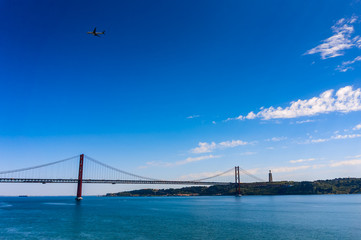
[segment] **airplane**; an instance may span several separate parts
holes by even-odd
[[[92,32],[86,32],[89,34],[93,34],[91,35],[101,37],[98,35],[105,34],[105,31],[101,32],[96,32],[96,26]]]

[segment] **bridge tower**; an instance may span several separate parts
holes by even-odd
[[[83,172],[83,168],[84,154],[82,154],[80,155],[79,168],[78,178],[77,195],[76,200],[78,201],[82,200],[82,184]]]
[[[235,180],[236,192],[236,196],[241,196],[240,187],[240,179],[239,166],[236,166],[235,169]]]

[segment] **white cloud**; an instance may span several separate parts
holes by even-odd
[[[328,167],[339,167],[346,166],[361,165],[361,159],[353,159],[351,160],[341,161],[337,162],[333,162],[325,164],[304,165],[303,166],[291,167],[285,167],[271,168],[273,173],[283,173],[296,171],[300,170],[304,170],[312,168],[312,169],[316,169]],[[312,158],[310,159],[304,159],[294,160],[295,162],[297,161],[302,162],[313,161],[314,159]],[[305,161],[298,161],[300,160],[307,160]]]
[[[270,150],[274,150],[276,148],[272,147],[268,147],[265,149]]]
[[[253,119],[257,117],[257,115],[252,112],[248,113],[248,115],[244,118],[249,119]]]
[[[307,51],[305,54],[311,54],[320,53],[322,59],[331,58],[344,55],[344,50],[350,49],[354,47],[361,47],[360,36],[356,36],[352,38],[351,36],[354,32],[353,24],[357,21],[357,17],[353,17],[349,19],[343,18],[337,21],[335,25],[331,27],[332,31],[334,34],[330,37],[322,41],[323,43]]]
[[[307,158],[309,159],[305,159],[291,160],[288,162],[292,163],[297,163],[308,162],[316,160],[315,158]]]
[[[214,151],[212,150],[216,148],[216,143],[214,142],[210,143],[204,142],[200,142],[198,143],[199,147],[197,147],[191,150],[191,152],[196,153],[204,153]]]
[[[361,134],[347,134],[345,135],[340,135],[332,136],[331,139],[337,139],[335,140],[340,139],[348,139],[357,138],[361,137]]]
[[[309,142],[315,143],[319,143],[328,141],[331,139],[314,139]]]
[[[212,155],[208,155],[196,157],[189,157],[184,160],[175,162],[168,162],[156,161],[146,162],[146,164],[145,166],[141,166],[138,168],[145,168],[153,166],[154,167],[170,167],[182,165],[190,163],[204,160],[209,159],[219,158],[222,156],[218,155],[214,155],[210,154]]]
[[[254,155],[258,153],[256,152],[244,152],[239,155],[245,156]]]
[[[194,153],[204,153],[211,152],[215,149],[224,148],[231,148],[243,145],[246,145],[250,143],[240,140],[233,140],[231,141],[227,141],[221,142],[217,144],[214,142],[209,143],[205,142],[200,142],[198,143],[198,147],[191,149],[191,152]]]
[[[188,116],[187,119],[191,119],[200,117],[200,115],[191,115],[193,116]]]
[[[300,117],[307,116],[312,116],[320,114],[324,114],[334,112],[339,112],[346,113],[354,111],[361,111],[361,88],[353,90],[353,86],[345,86],[347,87],[340,88],[335,94],[333,89],[324,92],[318,97],[314,97],[310,99],[294,101],[290,103],[290,106],[284,108],[280,107],[275,108],[271,106],[272,107],[267,108],[263,108],[256,114],[252,112],[252,118],[249,118],[250,113],[246,116],[241,116],[234,118],[229,118],[226,120],[241,120],[259,118],[263,120],[278,119],[287,119]]]
[[[360,155],[352,156],[348,156],[345,158],[361,158],[361,153]]]
[[[361,159],[352,159],[354,160],[350,160],[337,162],[330,164],[331,167],[348,166],[357,165],[361,165]]]
[[[196,180],[210,177],[215,176],[224,172],[219,171],[216,171],[214,172],[207,172],[195,173],[184,175],[179,178],[181,180]],[[232,179],[234,182],[234,171],[230,171],[222,175],[223,177],[232,176],[231,180]],[[259,172],[259,168],[254,168],[256,169],[250,169],[246,170],[248,173],[252,174],[256,174]]]
[[[254,168],[256,169],[251,169],[245,170],[250,174],[254,175],[258,173],[259,173],[260,168],[259,170],[259,168]]]
[[[345,72],[351,69],[352,69],[354,68],[349,65],[355,64],[353,63],[360,61],[361,61],[361,56],[357,56],[357,57],[350,61],[346,61],[342,62],[342,64],[337,66],[336,70],[340,71],[341,72]]]
[[[249,144],[248,143],[241,140],[234,140],[230,141],[220,142],[218,145],[225,148],[232,148],[238,146],[245,145]]]
[[[170,167],[172,164],[168,162],[156,161],[149,161],[151,162],[146,162],[146,165],[138,167],[142,169],[150,167]]]
[[[212,159],[222,157],[218,155],[205,155],[207,156],[193,157],[189,157],[186,159],[182,161],[175,162],[174,165],[183,165],[188,163],[195,162],[208,159]]]
[[[282,141],[287,139],[287,137],[274,137],[272,138],[264,140],[267,141],[271,141],[275,142]]]
[[[290,167],[283,167],[275,168],[271,168],[273,173],[279,173],[292,172],[294,171],[307,169],[311,167],[311,166],[306,165],[306,166]]]
[[[342,135],[339,134],[332,136],[329,138],[317,139],[307,140],[306,143],[317,143],[326,142],[332,140],[350,139],[356,138],[360,138],[361,136],[361,134],[348,134]]]
[[[355,130],[360,130],[361,128],[361,123],[357,125],[352,129]]]
[[[181,180],[196,180],[211,177],[223,173],[220,171],[217,171],[213,172],[209,172],[195,173],[184,175],[179,178]],[[232,172],[233,171],[226,173],[223,175],[221,176],[234,176],[234,171]]]
[[[315,164],[317,165],[312,165],[313,170],[314,169],[317,169],[329,166],[325,164]]]
[[[233,118],[229,118],[224,121],[236,120],[240,120],[251,119],[255,119],[257,116],[253,111],[249,113],[248,112],[247,116],[243,116],[241,115],[237,117]],[[263,109],[263,108],[264,107],[260,108]]]
[[[300,124],[314,122],[314,120],[306,119],[308,120],[296,121],[296,124]]]

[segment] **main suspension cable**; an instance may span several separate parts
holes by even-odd
[[[155,179],[153,178],[145,177],[138,175],[127,172],[116,168],[109,165],[103,163],[88,156],[85,156],[87,159],[100,165],[109,169],[111,169],[118,172],[134,177],[140,178],[145,180],[158,181],[165,181],[163,180]]]
[[[40,168],[48,166],[54,165],[58,163],[64,162],[75,158],[79,156],[75,156],[68,158],[64,159],[49,163],[44,164],[31,167],[24,168],[12,170],[5,171],[1,171],[0,174],[4,174],[18,172],[29,170]]]

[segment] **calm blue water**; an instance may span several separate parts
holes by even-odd
[[[86,197],[79,205],[75,202],[74,197],[30,197],[26,198],[12,197],[0,197],[0,239],[172,239],[317,239],[361,239],[361,195],[326,195],[320,196],[245,196],[240,198],[232,197],[148,197],[120,198]]]

